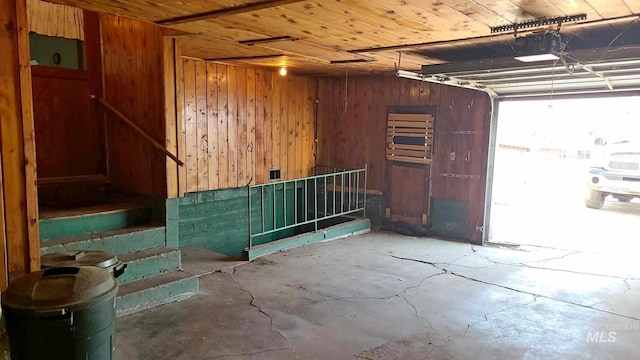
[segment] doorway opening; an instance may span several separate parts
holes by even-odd
[[[627,255],[637,242],[636,225],[640,218],[640,124],[637,120],[640,113],[640,96],[511,101],[501,103],[498,121],[489,241],[494,243],[526,245],[621,255]],[[602,207],[592,205],[587,195],[595,185],[597,176],[601,184],[609,181],[607,189],[599,193],[602,197]],[[595,174],[591,169],[601,169]]]

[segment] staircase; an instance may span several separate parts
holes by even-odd
[[[40,224],[41,254],[73,250],[99,250],[114,252],[121,261],[128,265],[124,274],[118,278],[120,285],[116,305],[116,316],[122,316],[170,302],[183,299],[198,293],[199,279],[182,271],[180,249],[166,247],[165,226],[151,224],[151,208],[146,206],[134,203],[114,203],[66,210],[41,209]]]

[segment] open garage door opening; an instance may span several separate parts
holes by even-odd
[[[512,101],[501,102],[498,120],[489,241],[493,243],[527,245],[622,255],[632,254],[638,240],[637,225],[640,217],[640,97],[607,97],[595,98]]]

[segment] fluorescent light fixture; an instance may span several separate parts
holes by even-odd
[[[406,78],[416,80],[424,80],[423,76],[421,74],[409,71],[401,70],[397,70],[396,72],[396,76],[402,78]]]
[[[538,54],[536,55],[518,56],[513,59],[523,62],[531,62],[544,61],[557,60],[560,58],[556,55],[551,53],[546,53],[548,54]]]

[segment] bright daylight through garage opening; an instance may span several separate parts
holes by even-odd
[[[640,112],[640,100],[636,97],[602,98],[501,102],[498,125],[490,241],[501,243],[514,243],[557,248],[625,254],[638,238],[634,230],[640,214],[640,124],[637,119]]]

